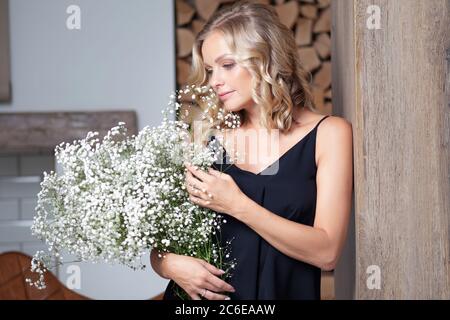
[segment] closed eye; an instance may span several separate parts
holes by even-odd
[[[236,64],[232,63],[230,64],[226,64],[222,66],[227,69],[230,69]]]
[[[222,67],[229,70],[230,69],[232,69],[235,65],[235,63],[232,63],[228,64],[224,64]],[[205,71],[208,75],[212,73],[212,69],[205,69]]]

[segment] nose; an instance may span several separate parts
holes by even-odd
[[[224,84],[223,81],[222,77],[216,72],[212,71],[210,78],[210,86],[212,87],[217,91]]]

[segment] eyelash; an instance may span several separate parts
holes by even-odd
[[[224,64],[223,67],[227,69],[231,69],[235,64],[236,63],[231,63],[229,64]],[[206,69],[206,73],[209,74],[213,71],[211,69],[207,70],[209,69]]]

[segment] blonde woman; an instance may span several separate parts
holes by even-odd
[[[168,253],[165,259],[160,259],[152,252],[152,266],[158,274],[172,280],[165,293],[165,299],[175,299],[170,288],[175,283],[185,290],[192,299],[272,299],[320,299],[320,282],[321,270],[334,270],[345,241],[350,212],[353,182],[352,141],[352,129],[350,123],[340,117],[320,115],[315,109],[308,81],[308,74],[302,69],[292,33],[279,20],[272,7],[254,3],[240,2],[219,11],[197,36],[193,51],[192,83],[199,85],[208,84],[220,96],[220,103],[227,111],[241,115],[241,127],[216,133],[226,147],[225,160],[230,159],[231,150],[245,157],[230,165],[225,173],[219,171],[218,164],[205,172],[189,166],[185,181],[193,203],[223,213],[227,221],[222,227],[222,241],[232,240],[232,255],[238,262],[229,283],[222,281],[220,270],[202,260]],[[278,147],[273,148],[273,140]]]

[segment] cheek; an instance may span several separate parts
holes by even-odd
[[[250,73],[247,70],[243,69],[239,71],[239,72],[236,76],[238,87],[240,89],[238,89],[241,94],[246,96],[251,95],[252,87],[251,82],[252,78]]]

